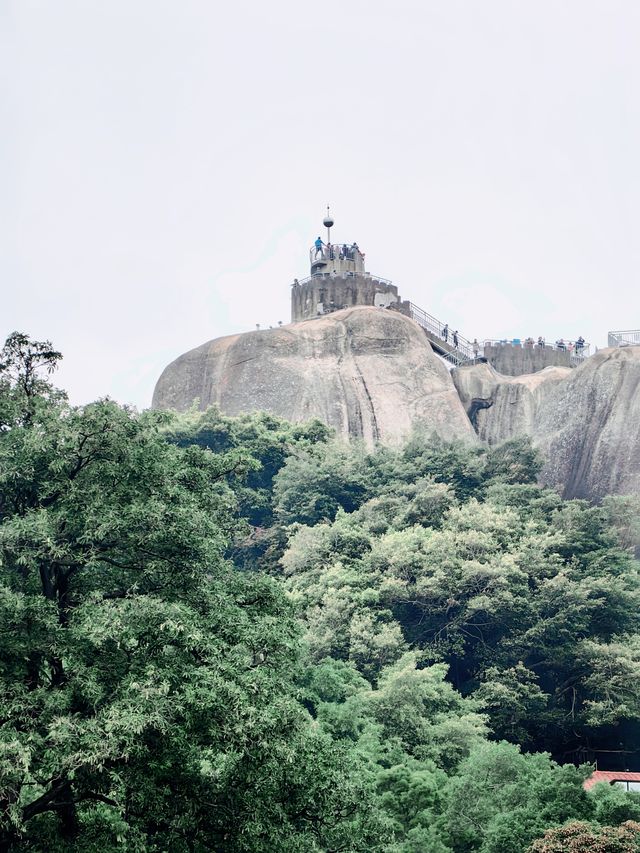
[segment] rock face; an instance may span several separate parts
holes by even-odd
[[[396,311],[360,306],[272,330],[257,331],[213,340],[183,355],[167,367],[156,385],[152,407],[187,410],[197,398],[201,409],[215,403],[227,415],[262,410],[298,422],[317,417],[346,437],[361,437],[369,444],[399,442],[417,422],[444,438],[495,443],[526,434],[542,452],[545,462],[541,477],[543,483],[559,489],[565,497],[600,498],[608,494],[640,494],[640,345],[603,350],[575,369],[553,366],[528,375],[504,376],[487,363],[458,368],[451,374],[432,350],[423,330],[412,320]]]
[[[506,376],[499,373],[488,362],[456,369],[453,373],[453,379],[466,411],[480,438],[491,445],[516,436],[534,434],[537,413],[555,385],[569,377],[573,371],[567,367],[548,367],[536,373],[514,376]]]
[[[446,366],[434,354],[422,330],[414,321],[395,311],[366,307],[353,307],[316,319],[278,328],[215,339],[179,357],[164,370],[155,388],[152,408],[188,409],[197,398],[202,409],[214,403],[227,415],[263,410],[298,423],[317,417],[345,436],[364,438],[367,443],[400,441],[418,422],[445,439],[477,440]]]
[[[640,346],[602,350],[577,369],[562,383],[555,387],[538,411],[533,438],[548,460],[544,472],[544,481],[551,485],[562,484],[566,496],[598,499],[608,494],[640,494]]]
[[[546,461],[540,478],[545,484],[558,488],[565,497],[601,498],[608,494],[640,494],[640,346],[601,350],[577,369],[549,368],[531,375],[515,377],[501,376],[486,363],[454,371],[454,380],[470,417],[475,421],[479,437],[491,443],[519,435],[530,435]]]

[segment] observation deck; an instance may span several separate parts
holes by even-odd
[[[627,330],[623,331],[612,331],[608,332],[608,347],[634,346],[640,345],[640,330]]]
[[[311,270],[311,275],[324,274],[365,274],[365,256],[356,244],[339,244],[323,243],[319,245],[314,244],[309,251]]]
[[[339,243],[331,241],[329,225],[328,232],[326,243],[319,236],[309,251],[310,275],[302,280],[294,280],[291,298],[291,321],[296,322],[314,318],[342,309],[359,305],[385,308],[400,307],[401,301],[397,288],[388,280],[365,271],[365,256],[356,243]],[[329,220],[333,225],[333,220],[327,217],[325,226]]]

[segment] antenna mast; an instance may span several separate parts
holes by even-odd
[[[332,226],[334,225],[334,220],[330,213],[330,208],[327,204],[327,213],[323,221],[324,226],[327,228],[327,244],[331,243],[330,231]]]

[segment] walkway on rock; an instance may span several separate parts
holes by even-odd
[[[446,341],[444,335],[445,324],[409,301],[409,316],[422,327],[434,351],[443,358],[457,367],[477,360],[479,351],[486,355],[485,347],[491,343],[499,343],[504,344],[511,343],[515,345],[516,341],[491,342],[486,340],[480,345],[475,345],[458,332],[457,336],[458,346],[453,346],[453,331],[448,328]],[[573,342],[567,342],[572,346],[563,345],[562,350],[568,354],[567,366],[578,367],[590,354],[590,346],[583,342],[580,348],[572,351]],[[640,331],[609,333],[609,346],[622,346],[640,343]],[[554,347],[544,344],[547,349],[561,350],[557,343]],[[534,348],[534,343],[531,339],[529,347]],[[521,347],[519,339],[516,344]]]
[[[443,337],[445,325],[410,301],[409,306],[409,316],[422,327],[434,351],[443,358],[456,366],[464,364],[475,360],[476,356],[471,342],[466,338],[458,333],[458,347],[453,346],[453,330],[448,330],[447,340]]]

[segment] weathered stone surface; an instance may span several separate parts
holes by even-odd
[[[367,274],[358,273],[349,275],[314,275],[301,284],[293,286],[291,292],[291,321],[297,322],[349,307],[362,306],[380,307],[401,302],[397,287],[386,281],[381,281]]]
[[[565,497],[601,498],[608,494],[640,494],[640,346],[601,350],[577,369],[549,368],[534,374],[512,377],[499,375],[488,363],[454,370],[454,381],[466,409],[475,420],[479,438],[492,443],[520,435],[530,435],[546,461],[541,476],[541,482],[559,489]],[[488,408],[479,408],[483,400]]]
[[[534,438],[547,460],[543,473],[543,481],[549,485],[562,487],[564,496],[598,499],[608,494],[640,494],[640,347],[604,349],[588,360],[554,388],[540,406],[535,419]]]
[[[506,376],[499,373],[488,363],[462,367],[453,371],[453,379],[464,406],[480,438],[491,445],[515,436],[534,434],[536,414],[552,388],[559,382],[564,380],[574,371],[567,367],[548,367],[536,373],[517,376]]]
[[[257,331],[213,340],[179,357],[163,371],[154,391],[152,407],[186,410],[197,397],[201,409],[215,403],[227,415],[263,410],[299,423],[316,416],[345,436],[362,437],[367,443],[399,441],[418,422],[445,439],[477,440],[446,367],[433,352],[423,332],[415,322],[395,311],[357,306],[316,319],[271,330]]]

